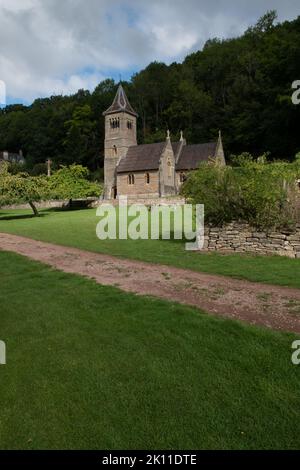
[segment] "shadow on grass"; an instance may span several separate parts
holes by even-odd
[[[45,209],[47,212],[55,212],[53,213],[60,212],[68,212],[81,211],[85,211],[94,210],[94,208],[92,207],[79,207],[74,206],[70,207],[66,206],[67,207],[56,207]]]
[[[0,214],[0,221],[18,220],[36,218],[44,217],[48,214],[39,213],[39,216],[35,216],[34,214],[17,214],[5,215],[1,216]]]
[[[36,216],[32,213],[20,214],[22,213],[11,212],[11,213],[4,210],[1,215],[1,211],[0,213],[0,221],[20,220],[25,219],[37,218],[46,217],[46,216],[51,214],[52,213],[71,212],[78,211],[83,211],[93,210],[93,208],[89,207],[85,207],[81,208],[77,207],[72,208],[64,207],[52,207],[54,208],[49,208],[39,209],[38,211],[40,216]]]

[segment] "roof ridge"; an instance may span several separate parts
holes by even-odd
[[[217,139],[216,141],[211,141],[195,144],[187,144],[186,147],[199,146],[207,145],[212,144],[216,144],[218,143]]]

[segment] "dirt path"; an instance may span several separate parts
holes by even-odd
[[[78,249],[41,242],[18,236],[0,233],[0,246],[2,250],[11,251],[24,255],[32,259],[40,261],[65,272],[80,274],[94,279],[104,285],[114,285],[126,291],[144,295],[150,295],[198,307],[210,313],[246,321],[250,323],[264,325],[275,329],[300,332],[300,290],[245,281],[222,276],[205,274],[163,265],[152,264],[84,251]]]

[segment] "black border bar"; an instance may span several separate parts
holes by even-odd
[[[79,467],[106,468],[109,466],[128,468],[139,468],[145,465],[156,468],[163,466],[168,466],[172,465],[179,466],[193,465],[204,468],[242,468],[240,466],[260,464],[268,466],[273,463],[285,467],[290,463],[297,462],[299,463],[300,451],[183,451],[173,451],[166,450],[144,451],[140,450],[124,451],[119,450],[113,451],[106,450],[92,451],[64,451],[55,450],[51,451],[0,451],[0,467],[4,469],[3,464],[7,468],[11,465],[24,465],[29,464],[34,467],[40,468],[44,465],[50,466],[58,464],[62,464],[66,467]]]

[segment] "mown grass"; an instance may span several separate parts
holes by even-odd
[[[299,448],[300,422],[300,368],[291,364],[291,345],[295,335],[252,327],[233,321],[208,316],[195,309],[173,303],[129,294],[112,287],[103,287],[90,280],[56,271],[12,253],[0,252],[0,339],[7,343],[7,365],[0,367],[0,449],[134,449],[138,448],[191,449],[284,449]]]
[[[255,281],[288,286],[300,288],[300,259],[289,259],[284,257],[274,256],[268,257],[236,254],[230,255],[225,255],[218,253],[212,253],[190,252],[185,250],[185,243],[180,240],[110,240],[100,241],[96,236],[96,226],[99,220],[96,216],[96,209],[69,212],[57,211],[41,211],[41,218],[32,218],[29,210],[7,211],[0,211],[0,232],[6,232],[26,236],[38,240],[46,241],[112,255],[185,268],[210,273],[218,274]]]

